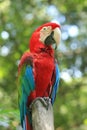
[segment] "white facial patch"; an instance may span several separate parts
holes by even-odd
[[[49,35],[50,35],[52,31],[52,27],[50,26],[46,27],[43,27],[40,31],[40,39],[39,39],[43,44],[45,40]]]

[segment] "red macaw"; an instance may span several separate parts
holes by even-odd
[[[29,110],[29,106],[33,100],[37,98],[38,97],[50,97],[51,99],[51,103],[53,104],[55,99],[59,81],[59,71],[58,66],[54,57],[54,51],[52,47],[52,44],[54,44],[58,45],[60,41],[61,33],[60,29],[60,25],[55,23],[50,22],[45,24],[44,24],[36,29],[32,35],[30,39],[30,53],[29,51],[24,53],[20,61],[19,68],[18,67],[19,77],[19,106],[20,112],[21,124],[24,130],[32,130],[31,112]]]

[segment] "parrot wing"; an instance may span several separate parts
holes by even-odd
[[[26,127],[25,123],[27,122],[26,119],[26,115],[30,116],[28,117],[29,121],[30,124],[31,122],[31,114],[28,107],[27,106],[28,96],[29,98],[30,93],[34,90],[35,86],[34,78],[33,73],[33,68],[29,63],[29,56],[28,58],[28,64],[26,64],[26,60],[27,61],[25,57],[25,59],[19,75],[18,81],[19,81],[18,97],[19,101],[18,99],[19,103],[20,115],[21,123],[23,128]],[[24,129],[27,130],[27,129],[28,128]]]
[[[56,62],[55,67],[55,72],[56,70],[55,76],[55,80],[54,84],[52,88],[51,97],[51,103],[53,104],[55,100],[58,89],[59,85],[60,75],[58,64]]]

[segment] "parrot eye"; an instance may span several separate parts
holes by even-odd
[[[43,27],[43,30],[47,30],[47,27]]]

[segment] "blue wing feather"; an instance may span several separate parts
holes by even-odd
[[[53,105],[54,102],[56,97],[56,94],[58,90],[59,85],[60,75],[58,64],[55,65],[56,69],[56,77],[55,82],[53,86],[51,97],[51,101]]]
[[[27,103],[27,99],[31,92],[32,91],[34,90],[35,84],[34,80],[33,71],[32,67],[28,65],[29,66],[25,66],[24,71],[21,75],[20,73],[20,77],[19,80],[20,78],[19,84],[20,82],[19,95],[19,105],[20,113],[21,123],[24,128],[23,123],[24,125],[25,116],[27,112],[27,108],[26,103]]]

